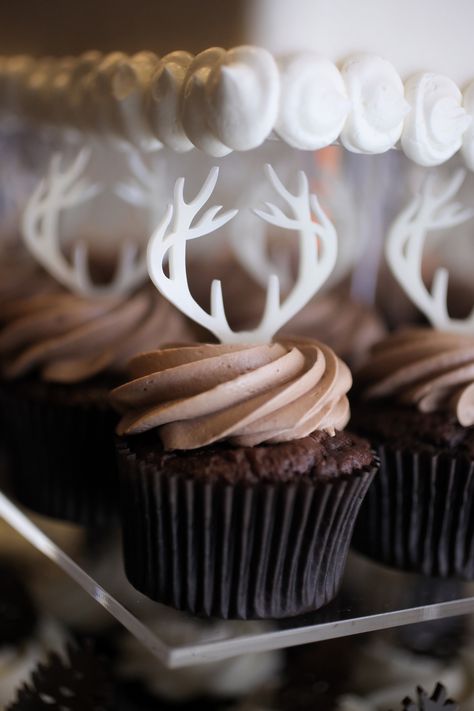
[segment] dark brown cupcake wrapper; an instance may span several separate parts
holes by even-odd
[[[437,577],[457,577],[467,580],[474,580],[474,464],[466,459],[445,454],[415,453],[381,445],[378,449],[381,464],[379,474],[372,484],[362,505],[354,533],[353,544],[355,549],[373,559],[393,567]]]
[[[0,388],[0,407],[2,411],[9,450],[9,485],[14,495],[22,504],[41,514],[89,526],[101,526],[108,522],[117,512],[117,471],[114,447],[114,433],[115,415],[109,410],[78,403],[67,405],[49,402],[46,398],[30,396],[22,390],[16,391],[11,387]]]
[[[121,486],[124,560],[127,577],[134,587],[154,600],[200,615],[243,619],[288,617],[319,608],[334,598],[340,585],[356,515],[376,469],[355,474],[328,481],[246,485],[242,484],[231,485],[216,481],[193,479],[180,475],[158,472],[151,463],[137,460],[123,442],[118,445]]]

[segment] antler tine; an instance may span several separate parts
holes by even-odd
[[[219,169],[213,168],[195,197],[187,204],[184,199],[184,179],[177,179],[173,193],[173,203],[169,206],[163,219],[154,232],[149,243],[147,253],[148,270],[151,278],[158,290],[171,302],[190,318],[213,333],[218,339],[227,341],[233,337],[224,312],[222,293],[220,282],[214,281],[211,290],[211,313],[206,312],[195,300],[190,292],[186,270],[186,244],[188,240],[211,233],[233,218],[238,211],[232,210],[215,217],[222,207],[216,206],[208,209],[196,225],[191,225],[197,214],[211,196],[217,181]],[[169,276],[162,270],[167,254],[169,261]]]
[[[431,292],[425,285],[422,278],[422,256],[427,230],[437,230],[458,225],[473,217],[473,211],[456,202],[450,202],[460,189],[465,176],[465,171],[459,169],[435,194],[433,176],[429,176],[422,187],[419,194],[413,198],[395,221],[389,231],[386,246],[386,258],[394,275],[414,303],[427,317],[435,328],[459,332],[472,332],[474,324],[474,310],[468,318],[463,320],[450,319],[447,309],[447,299],[449,275],[447,269],[439,267],[434,274]]]
[[[280,284],[277,276],[269,279],[264,317],[259,328],[262,339],[269,339],[303,307],[314,295],[328,278],[336,263],[337,253],[337,235],[334,227],[323,211],[315,195],[310,196],[307,176],[300,170],[298,177],[298,190],[295,195],[285,188],[271,166],[267,166],[266,171],[275,190],[285,200],[294,216],[289,217],[270,203],[270,214],[259,210],[258,215],[267,222],[288,229],[299,229],[299,261],[297,282],[282,304],[280,304]],[[311,213],[312,206],[320,220],[320,224],[313,221]],[[320,240],[322,249],[318,248],[318,236]],[[281,214],[281,219],[276,220],[275,217]]]

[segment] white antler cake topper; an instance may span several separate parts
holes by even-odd
[[[260,286],[265,289],[271,275],[275,274],[279,277],[280,288],[286,293],[290,288],[293,280],[292,275],[291,260],[286,249],[284,255],[279,251],[271,255],[269,233],[266,223],[261,220],[255,220],[250,210],[241,210],[238,220],[234,220],[229,226],[229,244],[236,260],[248,275]],[[250,200],[258,198],[263,193],[264,185],[260,176],[248,183],[241,196],[241,205],[248,205]]]
[[[40,182],[28,201],[22,218],[22,229],[24,242],[37,261],[61,284],[75,293],[86,296],[105,296],[122,295],[134,289],[147,279],[146,255],[139,255],[137,245],[128,244],[122,247],[113,279],[108,284],[93,284],[89,271],[89,263],[86,245],[79,241],[74,247],[70,263],[60,247],[59,222],[61,210],[77,206],[94,197],[101,191],[101,187],[81,177],[92,154],[90,148],[83,148],[68,168],[61,169],[62,158],[60,154],[54,155],[50,163],[48,174]]]
[[[210,314],[197,304],[190,292],[186,272],[186,242],[212,232],[226,224],[238,213],[236,209],[220,214],[221,206],[212,206],[193,224],[198,213],[209,200],[218,179],[218,167],[211,170],[202,188],[193,200],[186,204],[183,197],[184,179],[180,177],[175,185],[173,203],[169,205],[166,215],[151,237],[148,248],[148,268],[151,279],[163,295],[189,317],[210,331],[223,343],[269,342],[277,331],[297,313],[321,287],[335,266],[337,254],[337,236],[334,227],[321,208],[315,195],[310,195],[306,175],[300,171],[298,178],[298,190],[296,194],[290,193],[281,183],[272,167],[267,164],[266,172],[272,186],[289,207],[291,217],[271,203],[266,203],[268,211],[254,210],[255,214],[268,223],[279,227],[298,231],[300,249],[297,282],[287,296],[280,304],[280,285],[277,275],[271,275],[268,281],[266,303],[262,319],[258,327],[251,331],[233,332],[229,325],[225,315],[221,283],[214,279],[211,288]],[[165,274],[163,267],[167,254],[169,258],[169,276]],[[312,209],[320,222],[313,222]]]
[[[386,257],[392,272],[411,300],[426,316],[436,329],[460,333],[474,333],[474,308],[467,319],[450,319],[447,308],[448,271],[440,266],[434,274],[431,292],[425,285],[422,278],[422,253],[427,231],[452,227],[463,223],[474,215],[474,211],[452,200],[462,185],[466,171],[458,170],[435,194],[434,187],[435,178],[432,174],[428,176],[419,194],[414,197],[398,217],[390,229],[386,245]]]

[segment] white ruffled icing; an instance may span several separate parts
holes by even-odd
[[[225,50],[218,48],[211,48],[196,56],[190,65],[183,85],[182,104],[182,123],[188,137],[196,147],[213,156],[220,157],[227,155],[232,149],[227,146],[215,136],[208,122],[209,116],[209,107],[206,89],[209,76],[215,63],[219,61],[225,54]]]
[[[109,117],[111,121],[110,128],[120,140],[124,140],[144,150],[153,150],[163,145],[151,134],[151,128],[146,119],[145,103],[152,75],[158,63],[158,58],[152,52],[142,52],[118,62],[109,76],[111,91],[111,111]]]
[[[465,91],[464,100],[457,85],[446,77],[430,73],[418,74],[410,78],[404,86],[398,73],[389,62],[376,55],[360,54],[348,58],[340,71],[334,63],[312,52],[306,51],[282,57],[278,64],[267,50],[249,45],[228,50],[211,48],[194,57],[186,52],[174,52],[159,60],[151,52],[142,52],[130,57],[118,51],[104,55],[94,51],[75,58],[35,60],[27,56],[0,59],[0,100],[7,115],[12,112],[64,128],[95,133],[125,145],[131,144],[152,151],[163,144],[180,153],[195,147],[214,157],[225,156],[233,150],[242,151],[254,149],[269,138],[279,137],[295,148],[317,150],[338,140],[351,152],[377,154],[400,145],[412,160],[424,166],[436,165],[449,159],[461,146],[468,166],[474,170],[474,83]]]
[[[462,95],[456,84],[447,77],[431,73],[423,73],[412,76],[405,84],[406,98],[411,106],[411,111],[405,121],[401,141],[403,149],[407,156],[419,164],[425,166],[439,165],[454,155],[461,147],[464,133],[470,125],[472,120],[462,105]]]
[[[199,54],[190,65],[184,84],[182,110],[182,120],[185,131],[195,146],[214,156],[224,156],[232,150],[249,150],[260,145],[270,134],[277,117],[280,81],[276,62],[266,50],[243,46],[228,51],[218,48],[213,48]]]
[[[275,129],[278,135],[293,147],[305,150],[317,150],[336,141],[343,127],[351,106],[347,97],[345,85],[340,72],[332,62],[314,53],[306,52],[289,55],[279,61],[281,84],[281,91],[279,111]]]
[[[280,89],[280,79],[277,65],[271,54],[263,49],[247,46],[241,46],[221,54],[209,72],[206,90],[208,105],[208,124],[221,142],[233,150],[246,151],[261,145],[271,132],[276,121],[278,109]]]
[[[410,108],[405,100],[403,83],[392,65],[387,61],[377,56],[362,54],[350,58],[343,66],[342,73],[348,95],[352,105],[352,109],[345,123],[340,136],[341,143],[351,152],[377,154],[392,149],[399,139],[403,128],[403,120]]]
[[[182,125],[180,109],[182,89],[188,68],[193,59],[192,55],[183,51],[178,51],[169,54],[161,59],[151,80],[148,93],[146,110],[149,123],[152,131],[159,141],[179,153],[191,150],[194,146],[185,133]]]
[[[65,85],[62,89],[58,87],[53,92],[53,112],[54,118],[79,128],[82,124],[81,117],[84,109],[85,93],[85,88],[89,77],[93,75],[103,58],[102,53],[95,51],[90,51],[76,58],[75,65],[69,70],[69,76],[62,79]]]
[[[84,77],[81,83],[81,109],[78,115],[78,119],[81,123],[80,128],[90,132],[108,134],[114,122],[113,117],[112,79],[120,63],[124,61],[127,57],[123,52],[113,52],[102,57]]]
[[[464,92],[463,104],[467,113],[471,118],[471,122],[463,136],[462,151],[466,164],[470,170],[474,170],[474,121],[472,120],[474,117],[474,80],[466,89]]]

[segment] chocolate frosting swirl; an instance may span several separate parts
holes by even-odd
[[[234,345],[208,344],[166,348],[137,356],[130,363],[132,380],[111,392],[111,403],[124,414],[117,429],[120,435],[134,434],[157,428],[165,449],[193,449],[224,440],[243,446],[281,442],[301,438],[318,429],[332,434],[346,425],[349,418],[349,405],[346,395],[352,383],[351,372],[329,347],[315,341],[302,339],[297,341],[288,340],[260,345]]]
[[[190,334],[184,319],[171,305],[149,286],[129,297],[98,299],[89,299],[61,291],[41,293],[25,297],[10,303],[9,308],[2,313],[3,326],[0,330],[0,364],[3,377],[13,380],[38,370],[43,380],[61,383],[74,383],[86,380],[104,372],[125,371],[125,365],[132,356],[166,341],[189,341]]]
[[[405,329],[389,336],[373,348],[371,357],[365,366],[358,372],[358,377],[365,387],[364,396],[369,399],[376,398],[392,397],[402,404],[415,406],[422,412],[445,410],[455,415],[462,426],[470,426],[474,424],[474,336],[457,334],[426,328]]]
[[[10,318],[11,310],[15,311],[18,307],[20,302],[29,300],[33,295],[57,293],[63,290],[58,283],[42,270],[32,259],[17,249],[12,248],[1,254],[0,265],[0,324],[5,322]]]

